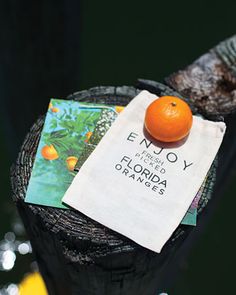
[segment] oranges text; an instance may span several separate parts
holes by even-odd
[[[145,126],[150,135],[156,139],[160,141],[167,142],[174,142],[182,139],[187,136],[191,128],[192,124],[192,113],[190,108],[186,102],[181,99],[177,97],[171,96],[163,96],[156,100],[151,103],[148,107],[146,111],[145,118]]]
[[[58,158],[59,157],[57,152],[53,145],[46,145],[42,148],[41,153],[42,155],[45,159],[50,160],[54,160]]]
[[[74,156],[71,156],[66,159],[67,165],[68,170],[73,171],[78,160],[78,158]]]

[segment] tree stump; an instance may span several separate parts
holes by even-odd
[[[192,229],[192,227],[180,225],[166,244],[160,254],[155,253],[137,244],[125,237],[103,226],[79,212],[72,209],[66,210],[23,203],[36,152],[45,116],[41,116],[33,126],[24,141],[16,163],[12,170],[11,176],[13,192],[13,197],[31,241],[34,253],[50,295],[128,295],[156,295],[158,290],[160,274],[163,268],[178,249]],[[165,80],[166,84],[145,80],[139,80],[136,87],[98,87],[72,94],[67,98],[81,101],[125,105],[144,88],[159,95],[176,95],[184,98],[191,106],[193,113],[199,113],[213,120],[225,120],[228,127],[223,145],[219,154],[219,160],[215,159],[210,170],[198,210],[199,215],[206,206],[214,188],[213,196],[223,191],[222,180],[235,162],[235,151],[236,137],[232,145],[232,134],[236,128],[234,112],[236,108],[236,85],[235,81],[236,55],[236,36],[223,42],[184,70],[172,75]],[[215,181],[216,171],[218,176]]]

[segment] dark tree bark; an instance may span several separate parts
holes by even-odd
[[[160,254],[155,253],[142,247],[125,237],[101,225],[75,210],[64,210],[55,208],[32,205],[23,202],[43,124],[45,117],[41,117],[32,127],[24,142],[16,164],[12,170],[12,178],[13,196],[32,243],[33,249],[50,295],[78,294],[87,295],[114,295],[118,294],[141,295],[155,295],[158,289],[161,272],[163,268],[175,253],[190,232],[192,227],[180,225],[166,244]],[[213,120],[220,120],[225,119],[228,127],[224,142],[219,154],[219,169],[216,168],[217,158],[212,165],[199,206],[199,216],[206,206],[211,196],[214,184],[214,197],[224,190],[221,181],[225,176],[225,170],[230,171],[235,160],[235,145],[228,144],[236,127],[234,114],[235,108],[235,73],[236,59],[235,49],[236,36],[223,42],[184,70],[174,74],[166,79],[166,84],[145,80],[139,80],[137,87],[97,87],[70,95],[68,98],[77,100],[113,104],[125,105],[142,89],[147,89],[159,95],[176,95],[184,98],[191,106],[193,113],[200,113]],[[215,182],[216,169],[217,177]]]

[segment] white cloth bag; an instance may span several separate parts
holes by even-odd
[[[164,148],[154,141],[151,142],[144,129],[144,118],[146,109],[150,103],[159,97],[147,92],[143,91],[133,99],[116,120],[77,174],[63,199],[65,203],[104,225],[124,235],[145,247],[159,253],[164,245],[181,221],[198,191],[214,159],[222,141],[226,127],[223,122],[213,122],[194,116],[191,131],[185,142],[178,146],[172,144]]]

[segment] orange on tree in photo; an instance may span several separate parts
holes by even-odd
[[[49,110],[53,108],[53,105],[50,101],[48,108]]]
[[[68,170],[71,171],[73,171],[78,160],[78,158],[74,156],[69,156],[66,160]]]
[[[163,96],[156,100],[151,103],[148,107],[146,111],[145,118],[145,125],[146,129],[151,136],[160,141],[165,142],[173,142],[178,141],[182,139],[187,136],[191,128],[192,124],[192,113],[190,108],[186,102],[181,99],[177,97],[171,96]]]
[[[115,106],[115,110],[118,114],[119,113],[123,111],[125,107],[123,106]]]
[[[88,142],[93,133],[93,132],[90,131],[85,134],[86,138],[86,139],[83,141]]]
[[[54,160],[59,158],[59,156],[54,146],[52,144],[50,145],[45,145],[41,150],[41,155],[42,155],[44,159],[50,160]]]
[[[55,107],[51,108],[51,110],[54,114],[55,113],[59,112],[59,108]]]

